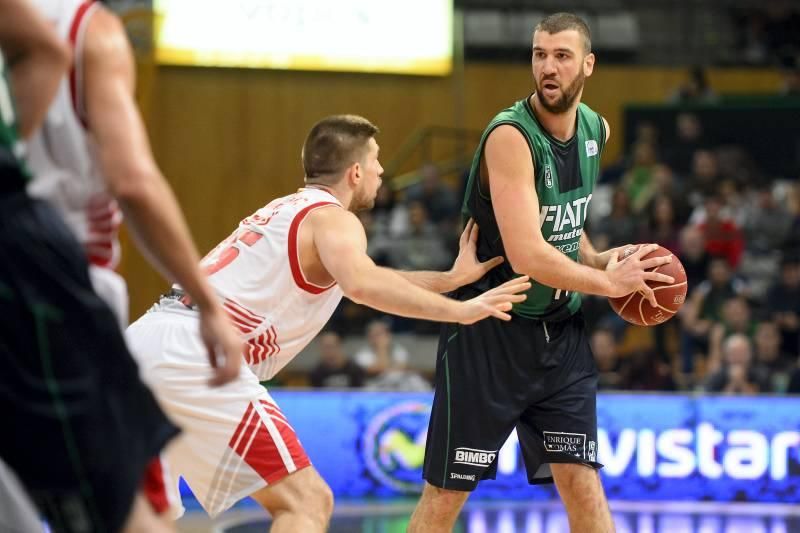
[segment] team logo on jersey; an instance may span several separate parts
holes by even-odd
[[[551,166],[548,164],[545,165],[544,175],[545,185],[548,189],[552,189],[553,185]]]
[[[587,157],[589,157],[594,156],[598,154],[598,146],[596,141],[594,140],[588,140],[585,144]]]
[[[367,470],[373,478],[385,486],[402,493],[420,493],[422,489],[421,472],[423,464],[428,423],[430,415],[430,406],[420,402],[413,401],[394,405],[377,413],[369,422],[362,438],[362,451]]]
[[[552,223],[551,233],[547,239],[549,242],[570,240],[580,237],[585,220],[592,195],[590,194],[585,197],[578,198],[574,200],[565,202],[564,204],[548,205],[542,205],[539,217],[540,225],[544,230],[546,223]]]

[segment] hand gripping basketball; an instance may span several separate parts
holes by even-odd
[[[673,283],[651,279],[645,281],[648,288],[652,290],[657,306],[652,306],[643,289],[638,289],[631,293],[620,297],[609,297],[609,302],[613,310],[627,321],[633,324],[643,326],[650,326],[663,323],[674,315],[685,301],[687,290],[687,280],[685,270],[679,259],[669,250],[658,245],[655,249],[647,250],[641,250],[642,256],[638,259],[646,265],[648,260],[664,257],[671,257],[671,261],[657,266],[646,267],[645,271],[665,275],[673,278]],[[634,254],[640,251],[640,247],[630,247],[623,251],[619,261],[623,262]]]

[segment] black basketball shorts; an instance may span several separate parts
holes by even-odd
[[[509,323],[491,317],[471,325],[450,324],[443,326],[437,357],[435,394],[427,440],[423,477],[432,485],[451,490],[473,491],[481,479],[495,479],[498,452],[513,429],[517,430],[529,484],[552,483],[550,463],[580,463],[598,469],[602,467],[596,460],[597,448],[596,394],[598,372],[589,346],[583,316],[579,313],[559,322],[543,322],[514,315]]]

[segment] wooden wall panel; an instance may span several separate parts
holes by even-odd
[[[149,68],[140,74],[147,93],[141,95],[156,157],[180,200],[198,246],[203,254],[229,233],[241,218],[276,196],[289,193],[301,185],[300,147],[307,131],[316,120],[332,113],[356,113],[366,116],[383,130],[378,138],[384,164],[413,132],[425,125],[461,126],[480,130],[496,112],[531,91],[530,67],[516,64],[468,64],[462,72],[445,78],[403,76],[191,68]],[[588,80],[583,100],[608,118],[613,131],[604,162],[611,162],[620,155],[622,106],[630,101],[661,102],[684,77],[682,69],[618,67],[598,64],[594,75]],[[146,309],[167,284],[149,268],[125,238],[122,271],[130,283],[132,319]],[[754,70],[711,70],[709,79],[719,92],[776,92],[780,81],[777,72]]]

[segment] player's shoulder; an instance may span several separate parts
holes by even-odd
[[[586,126],[591,131],[602,136],[603,144],[607,142],[610,137],[610,127],[606,119],[599,113],[581,101],[578,106],[578,112],[579,118]]]
[[[88,22],[86,34],[83,44],[84,54],[93,54],[99,56],[108,56],[112,58],[127,57],[130,52],[130,46],[124,26],[120,18],[113,12],[101,5],[97,5],[93,11]]]
[[[599,117],[599,113],[597,112],[584,102],[579,102],[578,107],[580,112],[583,113],[593,115],[598,115]]]
[[[516,125],[506,124],[502,124],[492,130],[485,141],[484,150],[484,155],[486,159],[487,165],[496,166],[497,164],[504,165],[511,162],[530,161],[531,148],[527,139],[523,133]]]
[[[312,208],[308,215],[309,219],[315,223],[326,225],[333,225],[345,227],[357,224],[361,227],[361,223],[356,215],[348,210],[343,208],[340,204],[333,202],[318,202],[310,205]]]
[[[526,120],[528,113],[526,109],[527,103],[527,99],[522,99],[515,102],[511,105],[501,110],[490,120],[486,129],[486,133],[490,133],[502,124],[521,124]]]

